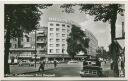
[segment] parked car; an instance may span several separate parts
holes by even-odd
[[[54,61],[53,59],[52,61],[48,61],[45,63],[52,63],[53,65]],[[57,63],[61,63],[60,62],[56,60]]]
[[[23,60],[19,62],[19,66],[34,66],[34,62],[31,62],[27,60]]]
[[[72,61],[68,61],[68,64],[71,64],[78,63],[78,61],[70,60]]]
[[[103,76],[102,73],[102,68],[101,68],[98,66],[86,66],[85,68],[80,71],[80,76],[83,77],[102,77]]]
[[[103,76],[102,71],[102,69],[100,65],[96,65],[99,64],[96,62],[98,61],[94,59],[90,59],[85,61],[85,65],[83,65],[83,68],[80,72],[80,76],[83,77],[102,77]]]

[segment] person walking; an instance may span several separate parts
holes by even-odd
[[[45,61],[41,62],[40,63],[39,71],[40,71],[44,72],[45,62]]]
[[[54,67],[55,69],[57,65],[57,61],[55,60],[54,60]]]

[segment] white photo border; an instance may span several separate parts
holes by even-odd
[[[21,1],[17,0],[18,1],[0,1],[0,27],[1,27],[0,30],[0,38],[1,36],[0,41],[0,68],[1,66],[0,73],[0,79],[3,80],[127,80],[128,78],[128,59],[127,61],[128,55],[127,56],[128,52],[128,28],[127,30],[128,22],[127,24],[128,18],[128,1],[126,0],[127,1],[123,0],[125,1],[109,0],[110,1],[102,0],[103,1],[95,0],[88,1],[86,0],[69,0],[71,1],[67,0],[46,0],[42,1],[38,0],[31,1],[33,0],[29,1],[23,1],[25,0]],[[71,4],[69,3],[73,4],[78,3],[76,4],[80,3],[87,4],[87,3],[91,4],[96,3],[94,4],[99,3],[113,3],[113,4],[117,3],[121,4],[125,4],[125,50],[126,48],[125,53],[125,76],[123,79],[122,77],[120,78],[113,77],[97,78],[87,78],[71,77],[46,77],[48,78],[44,77],[4,77],[4,4],[42,4],[40,3],[45,4],[51,3],[56,4],[62,4],[66,3]]]

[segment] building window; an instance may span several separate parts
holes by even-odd
[[[50,47],[53,47],[53,44],[50,44]]]
[[[62,37],[65,37],[67,35],[63,34],[62,33]]]
[[[85,70],[85,74],[89,74],[89,70]]]
[[[56,24],[56,26],[61,26],[58,24]]]
[[[62,32],[66,32],[66,29],[62,29]]]
[[[64,53],[65,49],[62,49],[62,53]]]
[[[65,47],[65,44],[62,44],[62,47]]]
[[[59,53],[60,51],[60,49],[56,49],[56,53]]]
[[[52,39],[51,37],[50,42],[53,42],[53,38]]]
[[[97,72],[98,71],[94,70],[93,69],[92,74],[97,74]]]
[[[65,39],[62,39],[62,42],[65,42]]]
[[[51,34],[49,35],[53,37],[55,35],[53,33],[49,33]]]
[[[53,26],[53,23],[50,23],[50,26]]]
[[[62,27],[65,27],[65,24],[62,24]]]
[[[59,37],[60,35],[60,33],[56,33],[56,37]]]
[[[56,39],[56,42],[60,42],[60,39]]]
[[[56,31],[59,31],[61,29],[57,28],[56,27]]]
[[[61,44],[56,44],[56,47],[59,47],[60,45]]]
[[[53,31],[53,28],[50,28],[50,31]]]
[[[49,52],[52,53],[53,53],[53,49],[50,49]]]
[[[70,27],[68,24],[67,27]]]

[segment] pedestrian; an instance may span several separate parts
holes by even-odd
[[[121,61],[121,70],[124,70],[124,63],[125,62]]]
[[[41,62],[40,63],[39,71],[43,71],[44,73],[45,61]]]
[[[54,67],[55,69],[57,65],[57,61],[55,60],[54,60]]]

